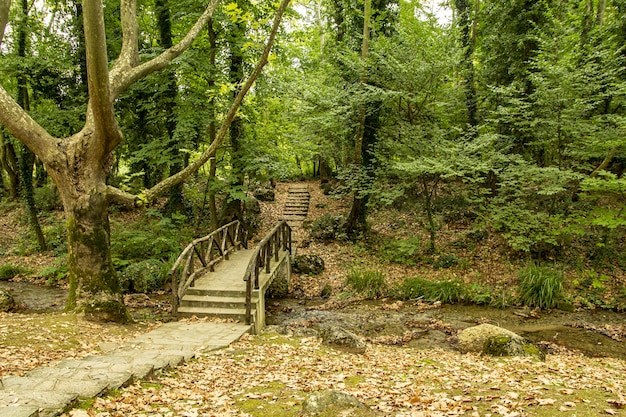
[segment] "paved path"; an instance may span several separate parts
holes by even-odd
[[[63,360],[53,367],[41,367],[30,372],[23,377],[13,376],[5,376],[0,381],[0,417],[30,417],[59,415],[79,398],[90,398],[104,394],[108,391],[131,384],[134,380],[148,378],[157,370],[177,366],[200,353],[224,347],[237,340],[251,329],[249,325],[237,323],[193,322],[171,322],[132,340],[101,355],[86,357],[80,360]]]

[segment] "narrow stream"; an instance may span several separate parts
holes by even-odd
[[[271,325],[297,325],[315,327],[336,325],[370,339],[384,336],[401,336],[417,329],[423,329],[407,345],[417,348],[454,348],[450,340],[451,333],[481,323],[489,323],[503,327],[521,335],[536,343],[544,342],[580,351],[589,356],[607,356],[626,359],[626,341],[618,341],[590,329],[601,329],[607,326],[623,326],[626,322],[626,314],[603,310],[570,312],[558,311],[541,311],[535,316],[522,309],[511,308],[505,309],[471,305],[442,305],[437,308],[428,308],[408,303],[401,304],[390,301],[368,301],[338,309],[316,309],[323,301],[317,300],[284,299],[280,300],[267,300],[267,322]],[[19,311],[25,313],[40,313],[62,310],[67,300],[67,290],[55,287],[49,287],[17,282],[1,282],[0,286],[9,289],[19,307]]]
[[[306,325],[312,328],[333,325],[340,326],[367,338],[373,339],[380,336],[400,336],[418,328],[428,329],[411,340],[408,345],[417,348],[431,348],[435,347],[453,349],[450,334],[458,330],[482,323],[489,323],[508,329],[536,343],[543,342],[579,351],[589,356],[626,358],[626,343],[585,328],[601,329],[607,326],[623,326],[626,322],[626,314],[602,310],[596,311],[565,312],[561,311],[541,311],[535,316],[524,310],[515,308],[499,309],[490,307],[470,305],[442,305],[437,308],[427,309],[406,303],[397,309],[389,309],[390,302],[374,301],[333,310],[318,310],[314,308],[321,302],[286,299],[269,301],[268,324],[283,325]]]

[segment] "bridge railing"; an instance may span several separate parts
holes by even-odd
[[[246,281],[246,323],[251,324],[252,293],[253,289],[259,289],[259,277],[262,270],[267,273],[271,273],[271,261],[279,262],[279,250],[288,251],[291,255],[292,251],[292,230],[285,220],[280,221],[264,239],[259,242],[250,260],[244,276],[244,281]]]
[[[208,269],[212,272],[216,264],[225,259],[227,260],[231,252],[242,247],[247,248],[247,232],[239,221],[234,221],[217,229],[206,236],[194,240],[184,249],[169,272],[172,280],[172,313],[176,317],[179,304],[189,287],[193,287],[196,279]]]

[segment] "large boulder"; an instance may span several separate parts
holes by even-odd
[[[356,353],[361,354],[365,352],[367,348],[367,346],[363,339],[349,331],[337,326],[330,326],[325,328],[321,329],[320,334],[324,344],[328,345],[335,348],[352,353]]]
[[[292,269],[294,273],[303,274],[313,275],[317,275],[324,271],[325,265],[323,259],[317,255],[309,254],[303,255],[298,255],[293,258],[292,263]]]
[[[319,416],[317,415],[332,416],[346,415],[355,416],[372,416],[376,415],[368,406],[352,396],[341,392],[328,390],[326,391],[320,391],[309,394],[303,403],[302,408],[302,416]]]
[[[513,332],[503,328],[489,324],[483,324],[473,327],[467,328],[459,332],[458,337],[458,348],[463,352],[480,352],[496,356],[532,356],[543,360],[545,356],[541,350],[527,340]]]
[[[13,297],[10,292],[6,290],[0,289],[0,312],[7,312],[11,310],[15,307],[15,301]]]

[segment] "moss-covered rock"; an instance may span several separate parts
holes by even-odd
[[[377,415],[367,405],[361,402],[356,398],[350,395],[341,392],[328,390],[311,393],[303,402],[302,411],[302,416],[321,416],[319,417],[345,415],[365,417]]]
[[[480,352],[494,356],[529,356],[544,360],[546,355],[538,348],[527,340],[513,332],[500,327],[488,324],[483,324],[462,330],[458,335],[458,346],[460,351],[467,352]]]
[[[361,354],[365,352],[367,348],[366,344],[360,337],[349,331],[337,326],[330,326],[319,330],[324,344],[348,352]]]
[[[541,360],[545,360],[545,353],[543,352],[536,346],[524,339],[518,339],[505,335],[491,336],[484,342],[483,352],[492,356],[525,356],[534,357]]]
[[[10,292],[0,289],[0,312],[7,312],[11,310],[15,307],[15,302],[13,297]]]

